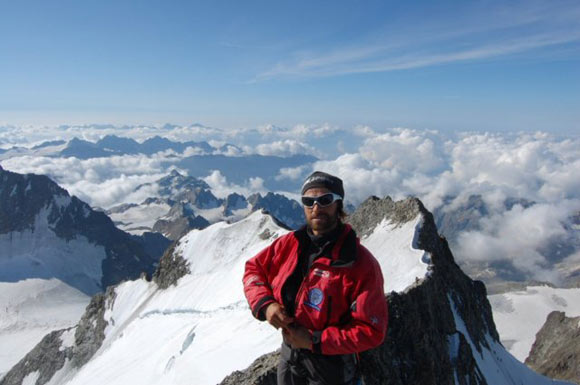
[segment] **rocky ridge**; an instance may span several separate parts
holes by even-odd
[[[580,317],[566,317],[564,312],[555,311],[549,314],[545,323],[536,335],[536,340],[533,345],[529,355],[525,362],[531,368],[540,373],[549,377],[554,378],[571,381],[580,385]]]
[[[464,274],[455,262],[446,240],[438,235],[432,214],[426,210],[419,200],[412,198],[399,202],[393,202],[389,197],[382,199],[373,197],[365,201],[354,214],[349,217],[350,222],[361,237],[365,237],[370,231],[385,219],[395,226],[422,215],[417,246],[428,252],[431,258],[429,274],[403,292],[392,292],[385,295],[389,305],[389,324],[388,335],[383,344],[377,348],[361,354],[362,368],[365,384],[414,385],[459,384],[495,385],[499,383],[510,383],[508,377],[517,375],[504,367],[500,370],[506,377],[499,379],[489,372],[489,363],[501,367],[510,363],[523,366],[503,350],[493,321],[491,307],[487,299],[485,285],[481,282],[472,280]],[[221,384],[260,385],[275,384],[276,352],[259,358],[247,370],[236,372],[226,378]],[[519,368],[527,379],[533,375],[530,370]],[[526,378],[521,378],[522,383],[526,383]]]
[[[438,235],[432,216],[416,198],[394,203],[389,199],[370,198],[363,206],[368,210],[351,215],[352,224],[360,234],[365,234],[365,228],[373,228],[385,221],[395,226],[404,225],[402,217],[412,221],[420,218],[416,226],[416,246],[430,254],[429,273],[402,292],[392,292],[386,295],[390,310],[390,324],[387,338],[381,346],[362,354],[362,368],[366,384],[463,384],[494,385],[518,383],[540,385],[552,383],[538,376],[507,354],[499,342],[485,288],[481,282],[473,281],[463,274],[455,263],[446,241]],[[101,345],[100,332],[104,319],[102,315],[115,298],[96,300],[95,309],[89,312],[94,315],[85,317],[93,327],[86,328],[82,338],[75,335],[75,345],[65,358],[77,363],[85,362]],[[275,384],[276,352],[259,357],[247,370],[234,372],[223,380],[222,384]],[[168,250],[153,278],[158,286],[170,287],[186,274],[190,267],[182,257]],[[24,378],[31,373],[49,370],[36,366],[33,371],[28,364],[12,369],[20,373],[9,372],[0,385],[8,384],[7,378]],[[363,218],[381,207],[388,207],[390,215],[377,215],[366,224]],[[271,234],[259,231],[254,237],[262,240],[271,238]],[[191,345],[191,338],[188,343],[182,345],[179,355]],[[193,264],[199,257],[193,254],[188,256]],[[176,295],[176,288],[171,287],[170,294]],[[211,254],[204,256],[206,262],[212,258]],[[67,348],[61,343],[58,352]],[[70,358],[77,351],[78,359]],[[32,360],[34,356],[28,355],[25,360]],[[192,363],[183,361],[184,366]]]

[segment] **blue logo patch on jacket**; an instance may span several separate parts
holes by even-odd
[[[318,311],[321,311],[320,305],[323,301],[324,299],[324,295],[322,291],[318,288],[312,288],[308,293],[308,298],[305,302],[305,306],[306,305]]]

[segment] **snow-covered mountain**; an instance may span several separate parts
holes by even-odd
[[[280,333],[268,325],[253,319],[243,295],[241,278],[246,260],[287,231],[266,213],[257,212],[232,225],[221,221],[203,230],[193,230],[177,242],[163,257],[152,281],[143,278],[122,283],[93,299],[81,321],[75,328],[51,333],[0,381],[1,385],[30,383],[43,384],[156,384],[179,383],[215,384],[234,371],[223,383],[232,384],[269,384],[275,369],[275,352],[281,341]],[[438,236],[432,216],[416,198],[398,202],[373,198],[365,202],[350,219],[366,245],[378,259],[385,276],[385,292],[389,292],[390,324],[388,336],[383,346],[363,354],[363,368],[367,384],[391,383],[404,384],[524,384],[529,385],[562,384],[536,374],[508,353],[499,341],[484,285],[468,278],[455,263],[445,240]],[[253,360],[265,354],[258,363],[245,370]]]
[[[258,193],[251,195],[247,198],[234,192],[225,198],[218,198],[213,194],[209,185],[202,180],[195,177],[184,175],[174,169],[170,174],[153,183],[157,186],[157,196],[146,199],[140,204],[125,204],[114,207],[106,211],[118,227],[133,234],[141,234],[147,231],[159,232],[170,239],[177,240],[187,233],[190,229],[201,229],[219,221],[235,222],[255,211],[264,209],[270,212],[287,226],[294,229],[300,227],[305,221],[302,206],[297,202],[282,195],[270,192],[263,196]],[[144,184],[135,189],[150,189],[152,184]]]
[[[30,174],[23,175],[7,171],[0,167],[0,251],[0,282],[16,282],[27,278],[57,279],[87,294],[93,294],[103,290],[108,286],[124,280],[138,277],[141,272],[152,273],[158,256],[151,253],[151,249],[144,247],[145,239],[139,240],[115,227],[111,220],[103,213],[95,211],[45,176]]]
[[[147,234],[137,237],[118,230],[104,213],[94,211],[85,203],[70,195],[47,177],[31,174],[24,175],[5,171],[0,166],[0,376],[15,364],[50,331],[74,326],[82,315],[91,295],[123,280],[136,278],[143,272],[151,274],[157,261],[170,241],[157,234]]]

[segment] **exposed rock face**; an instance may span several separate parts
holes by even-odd
[[[409,199],[402,201],[394,202],[389,196],[383,199],[373,196],[363,202],[355,212],[349,216],[347,220],[353,227],[356,231],[359,238],[366,236],[380,223],[386,218],[396,224],[400,224],[405,223],[415,218],[419,213],[418,204],[421,203],[417,200]]]
[[[61,369],[64,365],[66,360],[72,358],[72,348],[68,347],[63,349],[61,347],[62,342],[61,337],[65,330],[59,330],[50,333],[43,338],[39,344],[30,352],[16,365],[0,380],[0,385],[20,385],[28,375],[35,372],[40,372],[36,384],[45,384],[52,378],[55,372]]]
[[[180,238],[192,229],[203,229],[211,224],[203,216],[196,215],[190,204],[181,202],[175,204],[167,215],[156,222],[153,227],[153,231],[161,233],[171,240],[176,240]]]
[[[76,328],[75,337],[74,353],[72,359],[72,363],[74,367],[79,367],[85,364],[101,346],[105,338],[104,331],[108,323],[105,321],[104,316],[106,309],[112,307],[115,300],[115,292],[113,287],[110,287],[105,294],[99,294],[93,297],[85,312]]]
[[[178,280],[190,272],[187,261],[182,256],[175,252],[175,247],[178,243],[174,243],[171,247],[168,248],[162,257],[159,265],[153,276],[153,280],[161,289],[165,289],[172,285],[176,285]]]
[[[231,193],[233,194],[228,195],[224,201],[223,206],[223,212],[225,216],[229,216],[233,215],[234,210],[242,209],[247,207],[248,203],[245,197],[241,195],[236,193]]]
[[[275,367],[276,369],[279,359],[279,351],[274,353],[262,356],[254,361],[250,367],[244,371],[236,371],[224,379],[220,384],[221,385],[258,384],[263,385],[277,385],[277,377]]]
[[[263,197],[259,193],[251,195],[248,199],[248,203],[252,206],[252,212],[262,209],[266,210],[286,226],[292,229],[297,229],[305,223],[304,211],[302,207],[298,202],[289,199],[282,195],[269,192]]]
[[[562,312],[554,311],[548,315],[546,322],[536,335],[536,340],[525,363],[537,372],[553,378],[571,381],[580,385],[580,317],[569,318]]]
[[[432,263],[430,274],[402,293],[393,292],[387,295],[390,316],[388,334],[384,343],[379,347],[361,354],[363,375],[366,384],[426,385],[455,384],[487,384],[474,356],[480,353],[473,351],[472,346],[477,350],[490,349],[489,342],[500,342],[492,317],[492,313],[483,283],[472,280],[463,273],[455,262],[445,239],[439,237],[432,214],[427,211],[419,200],[410,198],[400,202],[393,202],[390,198],[380,199],[373,197],[364,202],[348,219],[360,236],[367,234],[386,218],[395,224],[407,222],[422,214],[423,218],[419,234],[418,246],[430,254]],[[273,384],[276,368],[275,354],[263,356],[243,373],[236,372],[224,380],[221,384]],[[464,325],[457,324],[458,317],[462,319]]]
[[[65,346],[62,337],[65,332],[69,333],[70,329],[54,331],[44,337],[40,343],[31,351],[0,380],[0,385],[20,385],[27,376],[35,372],[40,372],[35,385],[44,385],[69,361],[73,367],[77,368],[87,363],[90,359],[101,346],[105,338],[104,331],[108,323],[103,319],[106,309],[112,307],[115,299],[115,291],[110,287],[105,294],[98,294],[93,297],[78,325],[75,327],[74,344],[70,346]]]

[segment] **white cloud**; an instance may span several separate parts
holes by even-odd
[[[294,181],[300,180],[305,178],[307,172],[312,167],[308,166],[299,166],[301,167],[289,168],[282,168],[279,173],[275,178],[277,180],[282,180],[286,179]]]
[[[357,205],[370,195],[382,197],[389,195],[397,200],[412,195],[419,197],[431,211],[442,205],[445,198],[456,198],[446,207],[450,209],[459,207],[473,194],[481,195],[489,210],[489,216],[482,221],[480,230],[462,234],[459,243],[462,247],[454,251],[458,260],[509,262],[522,276],[557,283],[560,279],[548,250],[559,240],[565,242],[566,229],[564,225],[569,214],[580,211],[580,138],[561,139],[545,134],[485,134],[467,133],[451,139],[435,132],[395,129],[366,139],[357,154],[346,154],[331,160],[316,162],[310,170],[288,170],[284,172],[290,176],[305,175],[313,169],[329,172],[342,178],[345,184],[346,198]],[[505,204],[507,198],[525,199],[536,204],[526,208],[515,206],[507,212]]]
[[[257,145],[255,149],[255,153],[265,156],[273,156],[288,157],[293,155],[302,154],[306,154],[317,155],[318,151],[313,147],[305,143],[300,142],[296,140],[290,139],[281,141],[277,141],[270,143],[265,143]]]
[[[352,131],[354,135],[364,137],[372,137],[378,134],[370,127],[366,125],[356,125]]]
[[[288,131],[288,129],[283,127],[276,126],[272,124],[264,124],[266,125],[262,125],[257,128],[257,132],[262,135],[285,135]]]
[[[83,160],[72,157],[62,158],[33,157],[29,156],[8,159],[2,162],[2,166],[8,170],[20,173],[35,173],[49,176],[62,187],[68,190],[70,194],[77,196],[91,205],[106,208],[117,204],[126,202],[134,189],[141,184],[152,182],[166,175],[166,171],[170,164],[170,159],[157,154],[151,157],[142,155],[134,156],[118,156],[107,158],[98,158]]]
[[[187,147],[184,151],[182,155],[184,156],[182,157],[188,157],[192,156],[201,155],[205,154],[205,151],[202,149],[198,147]]]
[[[400,172],[406,173],[417,172],[428,174],[438,172],[446,167],[445,158],[441,144],[436,142],[437,138],[431,138],[428,133],[407,129],[399,129],[392,133],[386,133],[368,138],[360,149],[361,154],[375,165],[382,168],[389,169],[396,169]]]
[[[219,198],[224,198],[233,193],[241,194],[247,197],[254,193],[264,193],[268,190],[264,186],[264,180],[258,177],[252,178],[244,185],[239,185],[228,182],[226,177],[218,170],[212,170],[208,176],[202,179],[209,185],[213,194]]]
[[[303,139],[310,137],[320,138],[329,136],[339,131],[340,131],[340,127],[332,126],[326,123],[321,125],[307,125],[303,124],[297,125],[293,127],[288,131],[289,135],[295,137],[299,137]]]
[[[398,187],[401,183],[401,175],[395,170],[376,167],[368,160],[359,154],[345,154],[332,161],[319,161],[314,164],[311,171],[323,171],[337,176],[343,180],[345,191],[345,200],[358,204],[370,196],[374,195],[382,197],[388,192],[396,197],[402,197],[401,191]]]
[[[288,129],[270,126],[222,135],[209,143],[217,148],[229,142],[238,145],[243,153],[284,156],[307,153],[317,156],[318,152],[328,154],[328,146],[335,146],[342,141],[352,151],[305,166],[281,169],[274,179],[281,183],[297,184],[314,170],[325,171],[343,178],[346,192],[346,200],[357,205],[372,195],[400,199],[410,195],[418,196],[431,211],[445,204],[447,209],[459,208],[473,194],[480,194],[490,211],[479,230],[461,235],[462,248],[454,251],[458,259],[478,261],[509,261],[520,271],[537,279],[548,277],[555,279],[545,247],[562,235],[565,216],[580,208],[580,137],[562,138],[543,133],[494,134],[484,133],[460,133],[452,137],[438,132],[397,128],[378,131],[368,126],[357,126],[349,132],[329,125],[297,125]],[[142,155],[83,160],[25,156],[2,161],[3,168],[22,173],[31,172],[50,175],[61,185],[90,204],[106,208],[124,202],[139,202],[157,190],[154,184],[135,192],[135,188],[144,183],[151,183],[167,174],[182,155],[170,151],[149,157]],[[233,192],[245,195],[269,190],[262,178],[252,178],[243,185],[232,184],[218,171],[208,171],[207,181],[216,196],[224,197]],[[0,139],[6,143],[22,142],[32,132],[28,129],[4,128],[0,130]],[[219,131],[201,127],[179,127],[164,131],[165,135],[184,136],[194,132],[219,133]],[[36,136],[57,138],[57,133],[69,135],[83,133],[82,126],[47,130]],[[260,141],[252,144],[226,141],[227,136],[242,140],[241,133],[261,132]],[[536,204],[527,208],[516,207],[506,212],[505,202],[506,198],[521,198]],[[162,128],[135,127],[122,129],[136,136],[162,132]],[[94,128],[84,133],[85,138],[110,133],[112,128]],[[225,153],[239,156],[241,150],[231,147]],[[579,250],[572,250],[568,261],[574,262]],[[197,150],[187,150],[185,155],[193,155]],[[359,151],[353,151],[360,142]]]
[[[564,201],[557,204],[537,204],[527,208],[517,205],[508,211],[494,214],[481,220],[482,230],[465,232],[460,235],[458,242],[458,252],[466,259],[482,262],[505,261],[511,262],[516,269],[525,273],[535,279],[557,282],[561,279],[553,269],[553,264],[543,250],[549,245],[567,236],[567,231],[564,225],[572,211],[580,206],[580,201]]]

